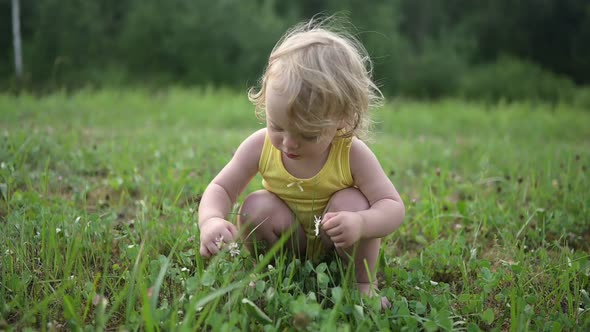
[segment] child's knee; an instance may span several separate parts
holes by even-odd
[[[252,226],[257,226],[263,224],[272,224],[276,227],[285,224],[284,226],[289,226],[292,222],[292,214],[286,204],[275,195],[265,190],[259,190],[248,195],[244,201],[240,209],[238,218],[240,225],[248,224]]]
[[[328,211],[332,212],[343,211],[352,211],[350,212],[362,211],[370,208],[369,202],[362,192],[356,188],[347,188],[337,192],[333,194],[329,202]]]
[[[241,206],[239,212],[239,220],[241,224],[249,222],[256,222],[259,216],[264,214],[264,208],[269,199],[268,198],[268,193],[263,190],[259,190],[248,195]]]

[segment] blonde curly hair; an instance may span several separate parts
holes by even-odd
[[[372,63],[365,49],[359,41],[351,35],[343,31],[328,27],[331,18],[320,20],[316,19],[294,26],[280,39],[271,52],[267,66],[260,80],[260,89],[250,88],[247,95],[256,107],[256,115],[263,120],[265,116],[265,108],[266,90],[269,86],[289,96],[288,115],[297,129],[307,133],[322,135],[326,128],[342,123],[346,126],[339,132],[342,137],[354,136],[367,140],[372,121],[369,115],[371,109],[380,105],[383,97],[379,89],[372,79]]]

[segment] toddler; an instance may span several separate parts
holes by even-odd
[[[226,219],[238,197],[257,172],[261,174],[264,189],[252,193],[246,197],[239,212],[238,222],[247,235],[252,230],[255,237],[271,246],[286,233],[291,231],[290,242],[296,254],[317,261],[334,250],[344,259],[353,259],[357,284],[363,294],[373,295],[370,280],[375,280],[374,273],[382,238],[396,230],[404,219],[405,210],[401,198],[370,149],[361,139],[366,137],[370,123],[369,110],[381,100],[381,93],[371,79],[371,62],[364,48],[353,37],[327,28],[320,22],[313,21],[293,28],[279,41],[272,51],[259,89],[250,89],[249,97],[256,107],[257,115],[266,121],[266,127],[255,132],[243,141],[230,161],[213,180],[204,192],[199,206],[200,254],[206,258],[216,254],[221,250],[221,241],[228,243],[234,241],[238,233],[236,227]],[[252,250],[252,243],[248,241],[247,246]]]

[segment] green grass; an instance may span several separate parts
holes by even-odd
[[[266,255],[254,256],[243,251],[237,258],[225,252],[208,262],[198,255],[197,206],[203,189],[228,160],[240,141],[260,125],[245,95],[227,91],[170,89],[162,91],[86,91],[41,97],[0,95],[0,329],[77,330],[203,330],[405,330],[590,330],[590,215],[589,211],[590,113],[565,107],[528,104],[481,105],[455,101],[428,103],[394,101],[376,113],[377,125],[372,147],[406,203],[407,219],[399,230],[387,238],[382,247],[378,275],[381,292],[394,306],[382,312],[376,299],[359,299],[348,267],[336,261],[317,265],[292,259],[278,247]],[[259,177],[247,188],[247,192],[261,188]]]

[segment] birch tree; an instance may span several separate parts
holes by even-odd
[[[21,81],[23,73],[22,52],[21,40],[20,23],[20,5],[19,0],[12,0],[12,26],[13,34],[14,56],[16,76],[19,81]]]

